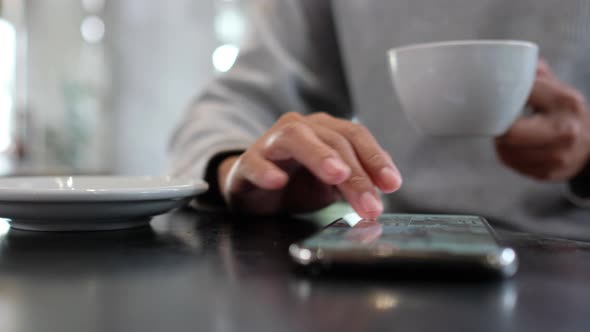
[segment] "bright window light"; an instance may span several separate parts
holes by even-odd
[[[15,66],[15,31],[13,25],[0,17],[0,89],[8,89],[12,85]]]
[[[0,19],[0,151],[4,151],[9,148],[11,141],[11,124],[13,103],[12,96],[12,90],[15,68],[16,36],[15,30],[12,24],[5,20]]]
[[[7,93],[0,92],[0,152],[6,151],[10,147],[11,143],[11,116],[12,108],[13,104],[11,95]]]
[[[103,21],[100,17],[96,16],[87,16],[82,22],[80,28],[81,34],[84,40],[89,43],[96,43],[100,42],[103,38],[105,33],[105,25]]]
[[[237,46],[229,44],[219,46],[213,53],[212,58],[214,68],[220,72],[227,72],[234,64],[236,60],[239,53],[239,49]]]
[[[246,26],[245,19],[239,8],[226,8],[218,13],[215,18],[214,27],[216,34],[220,41],[224,43],[239,43],[243,36]]]
[[[5,235],[9,232],[10,228],[10,224],[8,219],[0,218],[0,237]]]

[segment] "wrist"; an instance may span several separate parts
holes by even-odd
[[[207,183],[209,183],[209,190],[205,193],[197,197],[198,205],[212,207],[221,207],[225,205],[225,202],[220,190],[220,184],[223,183],[219,178],[221,164],[229,159],[242,153],[244,151],[225,151],[217,154],[211,158],[206,168],[204,178]]]

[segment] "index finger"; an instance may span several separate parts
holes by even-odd
[[[263,141],[263,145],[260,153],[267,159],[274,161],[289,159],[293,159],[305,166],[308,170],[325,183],[335,185],[341,183],[347,179],[350,174],[350,168],[344,162],[338,152],[318,138],[314,132],[309,126],[302,122],[295,121],[282,125],[278,125],[274,131],[270,131],[268,136]]]
[[[538,77],[536,80],[527,103],[538,111],[549,113],[566,111],[576,113],[583,111],[585,102],[583,95],[573,88],[553,77]]]
[[[402,181],[400,173],[390,156],[379,144],[373,135],[364,127],[359,125],[355,125],[346,120],[318,116],[317,121],[327,127],[331,128],[347,138],[353,147],[358,158],[363,167],[377,185],[383,192],[390,193],[399,189]]]
[[[554,145],[561,140],[562,136],[572,131],[572,127],[573,123],[565,118],[565,116],[556,113],[550,114],[544,114],[538,113],[533,115],[521,118],[516,121],[505,134],[497,138],[496,141],[499,145],[520,148],[536,148]]]

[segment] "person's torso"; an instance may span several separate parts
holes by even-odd
[[[590,96],[590,1],[584,0],[554,1],[546,0],[332,0],[336,26],[351,95],[359,120],[370,128],[387,150],[391,152],[404,177],[404,186],[400,192],[391,196],[390,210],[399,211],[444,212],[481,214],[497,220],[504,220],[529,230],[574,237],[577,235],[590,238],[590,219],[584,228],[586,235],[580,235],[580,225],[590,214],[567,203],[563,197],[564,184],[541,183],[519,175],[500,164],[496,157],[492,139],[433,139],[417,133],[401,112],[392,87],[386,54],[388,49],[408,44],[448,40],[475,39],[518,39],[534,41],[540,46],[541,56],[546,59],[560,78],[580,89],[585,95]]]

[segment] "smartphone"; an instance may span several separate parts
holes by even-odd
[[[376,220],[366,220],[353,213],[332,223],[313,236],[299,243],[292,244],[289,249],[291,256],[298,264],[309,267],[313,266],[322,268],[359,266],[377,268],[381,267],[396,268],[399,272],[408,267],[422,269],[436,268],[437,270],[482,272],[496,276],[507,277],[513,276],[517,272],[518,259],[514,250],[500,244],[494,231],[485,218],[479,216],[465,215],[384,214]]]

